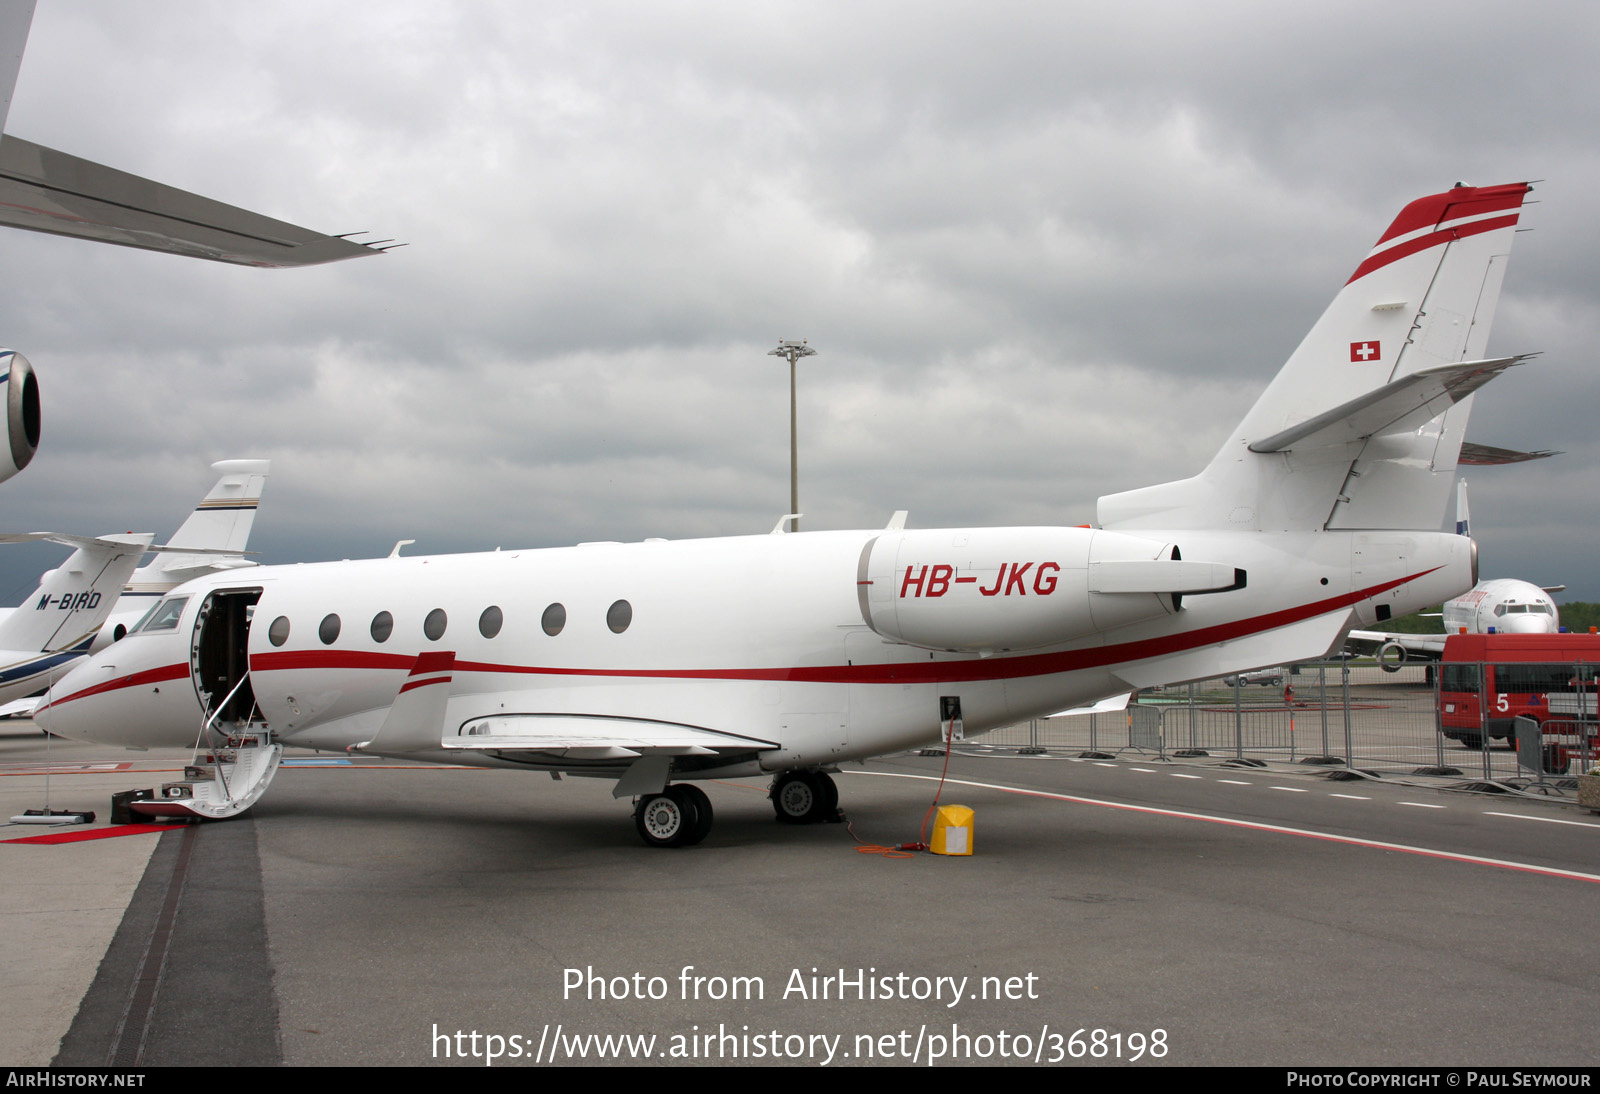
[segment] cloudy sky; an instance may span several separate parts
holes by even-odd
[[[802,507],[808,528],[877,526],[902,507],[916,526],[1086,522],[1098,495],[1195,473],[1206,461],[1403,203],[1454,184],[1541,179],[1518,236],[1490,352],[1545,352],[1479,396],[1469,437],[1487,444],[1565,449],[1556,460],[1470,476],[1485,574],[1569,585],[1562,599],[1598,600],[1600,260],[1600,9],[1584,3],[1129,3],[307,3],[40,0],[6,130],[31,140],[326,232],[368,229],[410,244],[386,255],[306,270],[252,270],[0,229],[0,335],[38,368],[45,402],[44,444],[32,467],[1,488],[9,530],[170,532],[209,484],[214,459],[269,456],[275,463],[253,544],[267,563],[375,555],[410,537],[417,552],[765,532],[787,508],[787,367],[765,353],[783,337],[812,341],[801,384]],[[62,550],[33,545],[0,556],[0,602],[15,603]]]

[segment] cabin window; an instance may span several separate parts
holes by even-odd
[[[566,620],[566,610],[561,603],[552,603],[545,610],[541,619],[541,627],[548,636],[556,636],[563,630]]]
[[[632,611],[631,604],[625,600],[618,600],[612,604],[608,610],[606,618],[608,627],[615,633],[621,634],[629,627],[632,617]]]
[[[437,641],[444,635],[447,627],[447,614],[442,608],[436,608],[428,613],[425,619],[423,628],[425,636],[430,640]]]
[[[282,646],[287,641],[290,631],[290,622],[286,616],[279,616],[269,625],[268,636],[269,640],[273,646]]]
[[[341,628],[341,619],[336,613],[330,613],[321,621],[318,632],[320,640],[326,645],[332,645],[338,638]]]
[[[387,641],[393,632],[394,620],[392,614],[387,611],[382,611],[373,617],[370,627],[370,633],[374,641],[381,644]]]
[[[497,606],[490,606],[480,615],[479,626],[480,633],[487,639],[492,639],[499,633],[503,625],[503,611]]]

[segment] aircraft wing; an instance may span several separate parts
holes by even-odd
[[[248,266],[287,267],[312,265],[381,252],[386,248],[316,232],[48,148],[5,133],[0,140],[0,225]]]
[[[507,714],[466,721],[454,736],[446,736],[442,742],[445,749],[529,753],[574,760],[626,760],[648,754],[709,756],[724,753],[746,753],[780,748],[777,742],[671,722],[593,715],[550,714]]]
[[[1447,635],[1443,634],[1416,634],[1364,631],[1357,630],[1349,632],[1345,644],[1346,648],[1354,652],[1364,654],[1376,654],[1386,646],[1397,646],[1404,651],[1406,660],[1435,661],[1441,659]]]

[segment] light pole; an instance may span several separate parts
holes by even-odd
[[[768,355],[788,358],[790,374],[790,411],[791,499],[789,513],[795,515],[791,525],[791,531],[799,532],[799,521],[797,455],[796,369],[796,362],[798,358],[814,355],[818,352],[807,345],[805,341],[780,340],[778,347],[769,351]]]

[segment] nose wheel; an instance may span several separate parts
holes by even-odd
[[[794,824],[809,824],[835,820],[838,815],[838,793],[836,785],[828,774],[818,771],[789,771],[775,779],[769,794],[779,823]]]
[[[655,847],[677,847],[698,844],[709,834],[713,821],[713,809],[708,797],[698,787],[688,784],[673,784],[662,793],[643,796],[635,807],[634,818],[638,833],[646,844]]]

